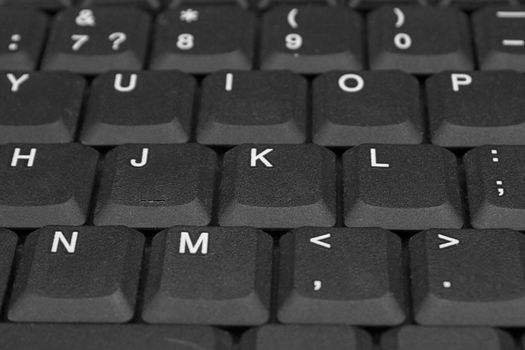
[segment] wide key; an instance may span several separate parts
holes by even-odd
[[[8,320],[20,322],[127,322],[133,317],[143,252],[144,238],[139,232],[123,227],[54,227],[50,226],[33,232],[26,240],[20,264],[14,284],[8,312]]]
[[[263,143],[292,144],[305,142],[306,138],[308,87],[306,79],[293,73],[281,72],[235,72],[231,73],[221,72],[204,78],[197,130],[197,143],[211,145],[234,145],[246,143]]]
[[[483,70],[496,70],[509,69],[521,72],[525,72],[525,6],[516,6],[512,7],[498,6],[491,6],[482,9],[473,14],[472,19],[473,23],[475,44],[480,68]]]
[[[519,232],[508,230],[430,230],[414,236],[410,241],[410,257],[413,303],[416,322],[420,324],[445,326],[450,325],[464,326],[469,325],[481,325],[511,327],[525,325],[525,266],[523,254],[525,247],[525,237]]]
[[[47,325],[2,323],[0,327],[0,348],[4,349],[29,350],[41,350],[45,349],[62,350],[124,350],[168,350],[232,350],[232,337],[225,331],[209,327],[185,326],[155,326],[135,324],[131,325],[102,325],[98,324],[82,325],[75,324],[71,325]]]
[[[398,230],[419,230],[429,228],[460,228],[464,225],[463,213],[456,158],[450,151],[431,145],[361,145],[346,152],[343,156],[344,210],[346,227],[379,227]]]
[[[150,20],[147,14],[133,7],[114,8],[110,7],[92,8],[73,8],[62,11],[55,17],[44,57],[42,63],[42,70],[65,70],[85,74],[98,74],[113,70],[140,70],[143,66],[146,50]]]
[[[84,124],[80,138],[82,143],[90,145],[113,145],[131,143],[182,143],[189,142],[196,84],[195,78],[179,72],[147,72],[134,73],[107,73],[96,78],[92,84]]]
[[[234,148],[225,154],[219,206],[219,225],[224,226],[250,226],[273,229],[282,229],[305,226],[329,227],[336,224],[336,172],[335,155],[330,151],[315,145],[255,145],[245,144]]]
[[[521,92],[525,89],[525,77],[515,72],[507,71],[499,72],[441,73],[430,78],[426,81],[431,138],[432,143],[446,147],[470,147],[488,144],[525,144],[523,136],[525,132],[525,117],[522,112],[525,108],[525,99]]]
[[[185,145],[123,145],[112,150],[107,155],[94,216],[94,225],[122,225],[139,228],[164,228],[176,225],[194,225],[205,226],[210,223],[217,162],[215,152],[194,143]]]
[[[95,175],[98,154],[95,150],[76,144],[53,145],[41,144],[10,144],[0,148],[0,215],[0,227],[27,228],[35,228],[47,225],[84,225],[87,219],[88,212]]]
[[[48,19],[44,14],[34,10],[9,7],[1,9],[0,16],[0,23],[2,24],[0,28],[0,70],[32,70],[36,68],[39,62],[40,55],[44,42]]]
[[[243,334],[241,339],[240,350],[372,350],[373,346],[371,338],[369,334],[362,330],[348,326],[310,326],[266,325],[261,327],[252,329]]]
[[[295,7],[283,6],[272,9],[264,15],[262,25],[262,36],[260,60],[262,70],[289,70],[302,73],[318,73],[333,70],[359,70],[363,68],[362,39],[362,20],[359,14],[344,8],[332,8],[324,6],[301,6]]]
[[[359,73],[331,72],[320,76],[313,81],[313,142],[325,146],[346,147],[366,143],[417,144],[423,142],[423,112],[420,100],[419,83],[415,78],[406,73],[395,71],[376,71]]]
[[[145,321],[151,323],[202,324],[242,326],[263,324],[269,320],[272,243],[271,237],[260,231],[248,228],[221,228],[177,227],[161,232],[154,238],[142,316]]]
[[[335,228],[331,229],[311,228],[301,228],[286,234],[280,241],[280,264],[279,303],[278,320],[283,323],[334,324],[348,324],[374,326],[398,325],[404,321],[406,316],[405,291],[402,265],[401,240],[396,235],[381,229],[359,229]]]
[[[253,66],[255,31],[255,19],[254,14],[236,6],[195,6],[197,7],[173,9],[163,13],[157,18],[154,43],[150,67],[154,70],[171,70],[175,69],[190,73],[201,74],[213,72],[225,69],[244,70],[250,70]]]
[[[504,227],[520,230],[525,229],[525,172],[523,166],[525,162],[525,146],[483,146],[467,153],[464,157],[464,164],[467,180],[470,215],[472,226],[479,229],[498,228]]]
[[[431,74],[446,70],[472,70],[474,66],[470,41],[468,17],[456,9],[418,6],[402,6],[398,7],[388,6],[374,11],[368,16],[368,29],[370,66],[372,70],[398,69],[417,74]]]
[[[0,144],[11,143],[68,143],[74,141],[82,106],[86,83],[82,77],[66,72],[36,72],[22,73],[0,72]]]
[[[514,350],[515,348],[513,339],[509,334],[501,330],[485,327],[461,327],[456,328],[448,327],[438,327],[405,326],[400,328],[392,329],[382,334],[381,341],[382,349],[395,350],[498,350]]]

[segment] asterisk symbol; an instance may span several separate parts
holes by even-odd
[[[199,12],[190,8],[189,9],[183,10],[181,11],[180,16],[180,20],[185,22],[189,23],[193,22],[198,21],[199,17]]]

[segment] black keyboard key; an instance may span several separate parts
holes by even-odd
[[[420,100],[419,82],[405,72],[390,72],[368,72],[358,73],[330,72],[315,79],[313,85],[313,142],[325,146],[337,146],[341,147],[350,146],[366,143],[417,144],[423,142],[423,112]]]
[[[148,9],[158,10],[161,6],[164,0],[81,0],[79,4],[81,6],[89,7],[90,6],[105,5],[103,6],[110,5],[128,6],[132,5],[139,6],[143,8]]]
[[[102,7],[98,8],[73,8],[65,10],[55,17],[42,64],[43,70],[65,70],[85,74],[97,74],[112,70],[140,70],[143,66],[149,29],[149,16],[145,13],[132,7]]]
[[[244,144],[225,153],[224,160],[218,219],[221,226],[250,226],[273,229],[284,229],[304,226],[329,227],[336,224],[336,192],[335,155],[328,150],[315,145],[256,145]]]
[[[428,110],[432,143],[447,147],[470,147],[488,144],[525,144],[523,137],[525,130],[525,117],[522,112],[525,108],[525,99],[521,92],[525,89],[525,77],[515,72],[506,71],[502,72],[443,73],[427,79]]]
[[[152,249],[142,318],[149,323],[204,324],[240,326],[257,325],[267,322],[269,318],[272,247],[272,237],[258,230],[247,228],[221,228],[177,227],[159,233],[154,239]]]
[[[52,145],[40,144],[11,144],[0,148],[0,213],[0,227],[27,228],[34,228],[49,225],[81,225],[86,222],[98,155],[96,151],[77,144]]]
[[[496,7],[492,6],[480,10],[474,14],[472,18],[474,30],[474,36],[479,65],[482,70],[490,70],[511,69],[525,73],[525,7]]]
[[[427,325],[486,325],[510,327],[523,325],[525,321],[525,285],[523,252],[525,248],[525,238],[521,233],[509,230],[431,230],[414,236],[410,242],[410,259],[415,319],[417,323]]]
[[[206,327],[172,326],[124,325],[54,325],[16,324],[2,323],[0,327],[0,348],[15,350],[41,350],[45,349],[62,350],[124,350],[165,350],[169,349],[176,350],[231,350],[232,344],[231,336],[225,331]]]
[[[82,106],[82,100],[84,95],[85,81],[82,77],[66,72],[36,72],[20,73],[2,72],[0,76],[0,144],[13,142],[34,143],[66,143],[74,141],[77,126]]]
[[[418,230],[430,228],[461,228],[464,224],[456,158],[450,151],[431,145],[361,145],[346,152],[343,156],[344,207],[345,223],[347,227],[382,227],[386,229],[405,230]]]
[[[233,145],[252,142],[257,143],[277,143],[286,144],[303,143],[306,139],[306,128],[308,87],[306,79],[289,72],[237,72],[231,73],[221,72],[207,77],[203,83],[202,94],[197,131],[197,142],[209,145]]]
[[[398,69],[417,74],[430,74],[446,70],[470,70],[474,68],[470,39],[468,18],[464,13],[452,8],[444,8],[413,6],[404,6],[400,7],[386,6],[371,13],[368,18],[369,53],[371,69]]]
[[[255,19],[254,14],[237,6],[199,6],[190,8],[181,7],[163,13],[157,18],[155,36],[150,67],[155,70],[167,70],[176,69],[191,73],[203,74],[225,69],[249,70],[253,67],[255,31]]]
[[[189,141],[196,85],[195,79],[179,72],[138,72],[136,73],[110,73],[97,77],[92,84],[82,133],[80,138],[82,143],[90,145],[113,145],[129,143],[184,143]]]
[[[19,268],[18,268],[8,311],[8,320],[20,322],[126,322],[133,318],[144,243],[144,237],[139,232],[123,227],[58,227],[49,226],[31,233],[25,243]]]
[[[0,228],[0,304],[2,304],[8,285],[10,277],[14,259],[18,239],[16,234],[8,230]]]
[[[9,5],[22,5],[28,7],[35,7],[48,10],[55,10],[74,5],[74,0],[3,0],[2,4]]]
[[[294,7],[284,6],[272,9],[264,15],[262,25],[262,37],[260,63],[263,70],[290,70],[302,73],[319,73],[334,70],[359,70],[363,68],[362,45],[362,20],[359,14],[344,8],[334,8],[323,6],[303,6]]]
[[[382,349],[395,350],[498,350],[514,350],[515,348],[513,339],[509,334],[501,330],[483,327],[464,327],[460,328],[444,327],[438,327],[406,326],[390,330],[384,333],[381,339],[381,343]]]
[[[41,51],[44,43],[45,35],[47,28],[48,18],[43,14],[34,10],[28,9],[11,8],[7,7],[2,9],[0,13],[0,49],[0,70],[21,70],[26,71],[35,69],[38,65]]]
[[[372,341],[370,335],[363,330],[347,326],[309,326],[268,325],[258,328],[254,328],[243,334],[241,341],[240,350],[373,350]]]
[[[467,153],[464,158],[464,165],[467,178],[469,203],[471,223],[473,227],[482,229],[506,227],[521,230],[525,229],[525,173],[523,167],[525,160],[525,146],[483,146]]]
[[[112,150],[107,154],[94,216],[94,224],[99,225],[122,225],[140,228],[164,228],[176,225],[194,225],[205,226],[210,223],[217,162],[215,152],[196,144],[185,145],[123,145]]]
[[[278,320],[283,323],[334,324],[347,324],[375,326],[399,325],[406,319],[405,291],[402,264],[402,253],[401,240],[396,235],[381,229],[357,229],[333,228],[328,230],[319,228],[301,228],[287,234],[280,240],[280,262],[281,266]]]

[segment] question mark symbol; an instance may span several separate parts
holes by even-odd
[[[121,44],[126,41],[127,37],[128,36],[124,33],[120,32],[115,32],[111,34],[108,36],[109,40],[113,42],[112,49],[115,50],[119,50]]]

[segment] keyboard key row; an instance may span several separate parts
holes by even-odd
[[[96,78],[89,88],[82,77],[64,72],[0,72],[0,143],[66,143],[76,141],[93,146],[109,146],[130,143],[186,143],[194,140],[201,144],[215,146],[230,146],[246,143],[299,144],[311,141],[322,146],[345,147],[368,143],[415,144],[429,141],[442,147],[463,148],[492,144],[523,145],[525,97],[520,92],[525,89],[525,76],[511,71],[458,73],[441,73],[426,79],[423,99],[428,108],[428,114],[421,100],[423,92],[415,78],[405,73],[393,71],[378,71],[358,73],[330,72],[316,78],[310,88],[306,79],[290,72],[221,72],[207,76],[199,87],[194,77],[175,71],[161,72],[107,73]],[[429,135],[425,135],[428,117]],[[312,109],[308,108],[311,95]]]
[[[338,174],[335,155],[331,151],[315,145],[240,145],[225,153],[219,178],[217,155],[212,150],[196,144],[174,145],[126,145],[115,148],[106,155],[94,197],[95,172],[99,155],[95,150],[76,144],[42,144],[32,145],[10,144],[0,148],[0,226],[16,228],[34,228],[52,224],[79,225],[92,222],[96,225],[123,225],[138,228],[163,228],[178,225],[252,226],[269,229],[285,229],[304,226],[330,227],[343,223],[349,227],[380,227],[396,230],[417,230],[433,228],[460,228],[468,225],[456,158],[451,152],[433,145],[362,145],[345,152],[342,157],[342,174]],[[525,206],[523,174],[520,162],[525,156],[524,146],[483,146],[467,153],[463,160],[467,180],[470,223],[477,228],[525,228],[523,213]],[[337,194],[342,193],[343,207],[338,209]]]
[[[524,60],[525,48],[525,7],[488,7],[475,12],[472,17],[473,39],[467,14],[452,8],[406,6],[397,7],[391,6],[381,7],[366,16],[367,26],[363,16],[349,9],[315,6],[279,6],[265,13],[262,19],[261,40],[256,40],[256,15],[239,7],[227,6],[198,6],[191,8],[173,9],[160,13],[151,29],[150,15],[133,7],[116,8],[112,7],[70,8],[58,13],[53,19],[49,37],[44,46],[44,36],[49,18],[31,10],[7,7],[0,15],[0,44],[0,70],[31,70],[40,66],[43,70],[65,70],[90,75],[116,70],[139,70],[145,67],[155,70],[180,70],[190,73],[203,74],[226,69],[249,70],[258,67],[264,70],[291,70],[299,73],[316,74],[334,70],[361,70],[369,66],[373,70],[397,69],[416,74],[431,74],[446,70],[474,70],[475,62],[471,40],[475,43],[477,57],[481,70],[512,69],[525,72]],[[150,31],[154,31],[151,56],[147,59]],[[364,52],[365,41],[363,36],[366,30],[368,53]],[[45,49],[41,63],[39,60],[43,45]],[[256,41],[261,43],[260,50],[255,50]],[[368,65],[364,60],[365,55],[369,57]],[[259,57],[255,57],[255,51],[260,51]]]
[[[413,318],[417,324],[436,326],[479,326],[524,327],[525,321],[524,234],[510,230],[429,230],[413,235],[408,244],[410,274],[406,268],[400,236],[379,228],[300,228],[287,233],[279,239],[279,258],[272,263],[272,237],[254,228],[178,226],[162,231],[154,236],[147,258],[143,261],[145,238],[140,232],[121,226],[48,226],[30,233],[22,246],[16,271],[12,267],[17,235],[7,230],[0,231],[3,253],[0,269],[4,272],[0,281],[8,320],[14,322],[77,323],[123,323],[136,319],[153,324],[176,324],[238,326],[263,325],[270,320],[273,312],[270,306],[275,303],[275,319],[284,324],[343,324],[365,326],[397,326]],[[7,280],[12,269],[14,277],[13,289],[5,293]],[[145,273],[139,290],[140,270],[143,264]],[[144,290],[139,306],[137,296],[140,289]]]
[[[200,349],[205,350],[336,350],[468,350],[514,350],[515,346],[512,337],[505,331],[483,327],[445,328],[406,326],[384,332],[380,340],[381,346],[374,347],[371,336],[366,331],[348,326],[309,326],[267,325],[244,332],[237,348],[233,343],[232,336],[225,331],[208,327],[190,326],[100,325],[27,325],[1,324],[0,329],[0,347],[7,349],[27,350],[42,349],[67,350],[73,348],[80,350],[98,350],[103,345],[105,350],[118,350],[122,349],[139,350],[146,348],[153,350],[175,349],[180,350]]]

